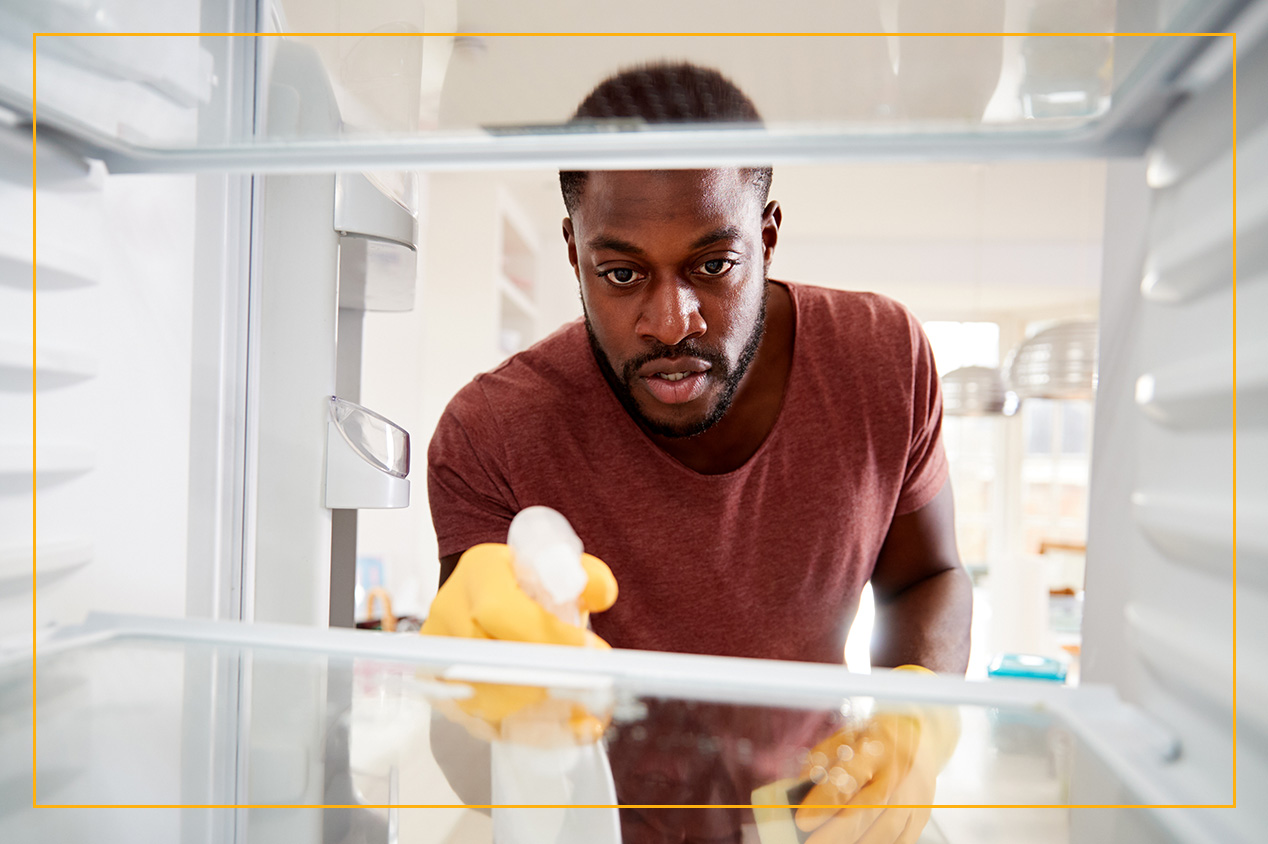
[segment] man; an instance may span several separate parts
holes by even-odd
[[[564,172],[560,179],[568,214],[562,230],[586,315],[466,386],[448,406],[429,449],[429,493],[440,548],[442,584],[454,573],[462,553],[482,543],[504,543],[508,522],[521,508],[548,504],[568,517],[589,552],[607,563],[622,591],[610,610],[591,616],[593,631],[614,647],[839,663],[863,585],[870,580],[878,607],[872,660],[879,666],[917,665],[935,671],[962,672],[967,664],[970,587],[955,550],[951,495],[940,438],[941,400],[931,351],[914,317],[885,297],[776,282],[767,278],[783,215],[777,202],[769,201],[770,168],[723,168],[708,170]],[[579,107],[575,120],[635,117],[654,122],[759,121],[753,103],[718,73],[686,65],[661,65],[619,74],[599,85]]]

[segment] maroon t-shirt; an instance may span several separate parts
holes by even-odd
[[[793,360],[779,417],[757,452],[740,468],[722,475],[700,475],[661,451],[624,410],[599,371],[580,319],[466,385],[448,405],[429,447],[428,492],[441,557],[483,542],[504,542],[511,517],[528,505],[547,505],[567,516],[588,551],[609,564],[621,590],[613,608],[591,618],[593,630],[615,647],[840,663],[849,627],[893,517],[924,507],[942,487],[948,470],[940,439],[941,401],[933,356],[916,319],[901,305],[880,295],[789,284],[796,319]]]

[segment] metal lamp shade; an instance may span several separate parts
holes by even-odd
[[[955,416],[1010,415],[1015,408],[1015,402],[1010,400],[1001,371],[995,368],[979,366],[966,366],[947,373],[941,377],[944,414]]]
[[[1089,319],[1073,319],[1059,322],[1027,339],[1014,352],[1008,365],[1008,386],[1021,398],[1072,399],[1090,399],[1094,397],[1097,377],[1097,322]]]

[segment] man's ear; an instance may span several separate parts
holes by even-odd
[[[570,217],[565,217],[562,222],[562,233],[567,246],[568,258],[577,279],[580,280],[579,264],[574,231],[573,223]]]
[[[769,270],[778,237],[778,230],[782,220],[782,211],[777,201],[771,200],[763,210],[762,219],[763,260],[765,269]]]

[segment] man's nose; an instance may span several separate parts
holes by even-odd
[[[637,329],[640,335],[654,339],[665,345],[674,346],[686,339],[703,335],[706,329],[706,323],[700,311],[700,303],[696,292],[690,282],[677,278],[666,278],[657,281],[650,286]]]

